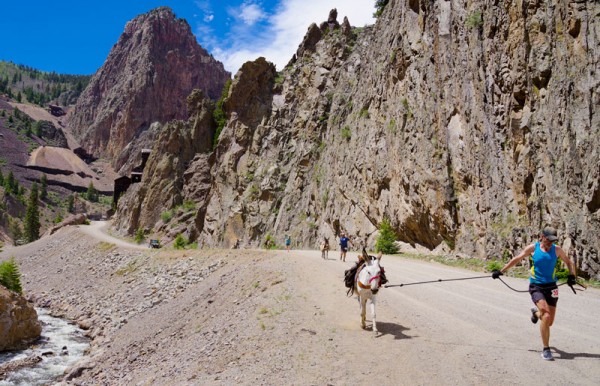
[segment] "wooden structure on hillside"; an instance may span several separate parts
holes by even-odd
[[[134,167],[131,172],[129,176],[121,176],[114,180],[114,184],[113,201],[116,205],[119,199],[128,189],[133,183],[138,183],[142,181],[143,173],[148,159],[152,149],[141,149],[141,164]]]
[[[48,105],[48,111],[54,116],[58,116],[56,117],[62,116],[66,114],[62,107],[55,105],[50,105],[52,104]]]

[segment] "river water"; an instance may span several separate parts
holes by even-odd
[[[82,330],[75,325],[59,318],[51,317],[46,309],[37,308],[38,317],[42,324],[42,337],[34,346],[26,350],[13,352],[0,353],[0,364],[37,355],[44,359],[33,367],[20,369],[9,374],[7,378],[0,381],[0,386],[16,385],[20,386],[41,385],[48,385],[60,381],[66,369],[80,359],[89,345],[89,339],[85,338]]]

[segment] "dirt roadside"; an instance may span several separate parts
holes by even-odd
[[[64,383],[99,385],[256,385],[388,385],[489,384],[562,384],[595,385],[600,377],[600,337],[596,330],[600,314],[600,291],[591,289],[576,296],[563,290],[551,340],[556,360],[549,363],[541,359],[538,327],[529,321],[529,295],[514,293],[492,278],[383,289],[378,297],[377,318],[380,335],[360,329],[357,300],[346,297],[341,278],[357,255],[351,252],[347,263],[340,262],[334,250],[325,262],[317,251],[204,250],[196,251],[174,251],[124,248],[111,239],[97,239],[92,228],[69,227],[50,237],[0,254],[1,260],[14,255],[19,264],[26,293],[40,305],[48,306],[55,314],[78,322],[93,340],[89,355],[71,370]],[[471,276],[481,274],[395,256],[384,256],[383,262],[391,284]],[[508,278],[507,282],[517,288],[526,288],[525,280]]]

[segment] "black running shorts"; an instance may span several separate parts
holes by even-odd
[[[558,297],[559,293],[557,284],[555,283],[538,284],[530,283],[529,290],[533,303],[535,304],[542,299],[546,301],[549,306],[556,307],[558,301]]]

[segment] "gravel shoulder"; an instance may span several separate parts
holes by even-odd
[[[378,295],[377,313],[379,335],[360,329],[358,302],[346,296],[342,281],[343,271],[352,265],[357,253],[350,253],[347,263],[340,262],[334,250],[325,262],[317,251],[206,250],[186,251],[135,249],[110,239],[98,239],[91,227],[74,226],[31,244],[1,252],[0,260],[14,255],[19,264],[25,293],[39,305],[50,308],[53,314],[73,320],[85,329],[92,340],[89,355],[72,368],[64,383],[103,385],[171,384],[194,385],[282,385],[359,385],[376,383],[385,385],[482,384],[564,384],[595,385],[600,377],[600,336],[596,330],[600,314],[600,290],[590,289],[575,296],[563,288],[551,340],[556,360],[549,363],[541,359],[538,327],[529,321],[530,296],[516,293],[491,278],[383,289]],[[471,276],[477,273],[396,256],[384,256],[383,261],[390,284]],[[527,281],[508,277],[507,282],[517,288],[526,289]]]

